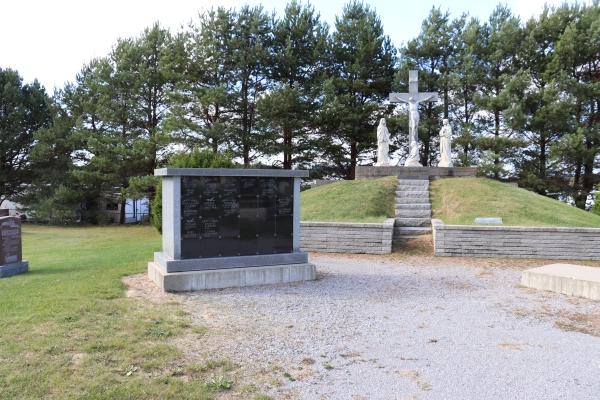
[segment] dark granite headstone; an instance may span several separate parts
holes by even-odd
[[[269,254],[293,253],[293,178],[214,176],[204,177],[182,176],[181,193],[181,255],[182,259],[224,257]]]
[[[9,216],[9,210],[7,209],[0,209],[0,217],[5,217]]]
[[[22,260],[21,229],[21,219],[18,217],[0,217],[0,277],[6,277],[15,275],[26,272],[28,268],[28,262]]]

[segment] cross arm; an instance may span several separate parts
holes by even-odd
[[[419,93],[391,93],[389,96],[389,101],[392,103],[408,102],[408,100],[411,96],[417,102],[425,101],[434,102],[438,101],[438,92],[421,92]]]

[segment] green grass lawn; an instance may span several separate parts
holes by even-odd
[[[344,222],[382,222],[387,218],[394,218],[395,192],[397,184],[397,178],[393,176],[374,180],[341,181],[301,192],[301,221]]]
[[[200,337],[207,327],[192,325],[178,303],[157,303],[138,298],[125,298],[125,287],[121,280],[124,275],[144,272],[155,251],[161,248],[161,238],[150,226],[100,227],[55,227],[24,224],[23,229],[23,255],[29,261],[30,273],[0,280],[0,399],[74,398],[97,399],[117,398],[148,399],[184,398],[195,399],[210,398],[228,385],[223,363],[190,364],[172,341],[187,335]]]
[[[474,225],[476,217],[501,217],[504,225],[533,226],[589,227],[600,228],[600,216],[595,215],[566,204],[508,184],[485,178],[449,178],[432,181],[430,185],[430,192],[432,204],[433,218],[439,218],[446,224]]]

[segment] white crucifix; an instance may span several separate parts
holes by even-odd
[[[409,70],[409,93],[392,93],[388,96],[391,103],[407,103],[409,106],[409,156],[404,165],[405,166],[422,166],[419,161],[418,140],[418,130],[419,118],[418,105],[422,102],[434,102],[438,101],[438,92],[418,92],[418,70]]]

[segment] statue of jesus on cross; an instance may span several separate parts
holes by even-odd
[[[398,103],[400,102],[409,104],[409,156],[404,165],[405,166],[422,166],[419,161],[418,144],[418,130],[419,118],[418,105],[422,102],[431,102],[438,101],[438,92],[426,93],[418,93],[418,71],[412,69],[409,73],[409,93],[391,93],[389,98],[391,103]],[[418,147],[415,149],[412,147]]]

